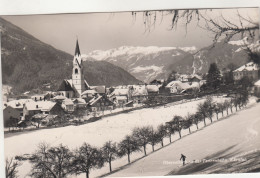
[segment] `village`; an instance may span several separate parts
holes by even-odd
[[[77,40],[73,62],[72,79],[64,79],[61,83],[57,91],[46,91],[41,94],[30,94],[30,92],[25,92],[22,96],[15,98],[8,97],[4,103],[3,114],[4,112],[4,125],[7,131],[22,130],[26,128],[35,128],[56,126],[62,126],[74,124],[82,124],[91,121],[95,121],[103,117],[141,108],[146,107],[153,107],[159,105],[163,105],[171,102],[182,101],[212,94],[205,89],[206,79],[196,74],[180,74],[173,72],[167,80],[160,79],[151,81],[149,84],[142,82],[132,85],[124,85],[109,87],[103,86],[90,86],[84,78],[82,60],[79,45]],[[252,95],[260,96],[259,66],[251,62],[232,71],[233,81],[239,81],[244,77],[248,77],[252,81],[254,85],[251,90]],[[230,71],[221,72],[221,76],[230,75]],[[219,94],[228,93],[220,90]],[[215,90],[213,93],[217,93]]]

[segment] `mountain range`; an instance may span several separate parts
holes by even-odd
[[[84,76],[90,85],[103,85],[110,86],[126,84],[135,84],[141,81],[148,82],[154,79],[166,79],[169,74],[173,71],[183,74],[203,74],[207,73],[210,64],[215,62],[221,70],[225,68],[231,63],[238,67],[248,62],[249,58],[247,53],[244,49],[245,44],[255,50],[260,51],[259,41],[250,44],[245,37],[245,39],[226,42],[223,40],[202,49],[198,49],[194,46],[186,47],[163,47],[151,46],[145,47],[123,46],[105,51],[99,50],[93,51],[88,54],[82,54],[84,69]],[[3,84],[12,86],[14,91],[22,92],[43,86],[42,84],[51,83],[51,90],[56,90],[62,80],[71,78],[73,56],[63,51],[57,49],[47,44],[42,42],[20,28],[0,17],[1,46],[2,68],[2,74]]]
[[[249,58],[247,52],[243,49],[246,43],[259,51],[260,46],[258,42],[250,44],[246,39],[240,40],[226,42],[223,40],[202,49],[198,49],[194,46],[190,47],[158,47],[156,46],[142,47],[124,46],[117,48],[104,51],[97,50],[83,56],[85,60],[90,60],[107,61],[113,64],[121,67],[126,70],[138,79],[143,81],[148,82],[154,79],[166,79],[169,74],[173,71],[183,74],[203,74],[207,73],[210,64],[214,62],[216,63],[220,70],[224,69],[231,63],[238,67],[248,62]]]
[[[14,92],[18,92],[19,93],[40,87],[47,83],[51,83],[51,90],[57,89],[63,79],[67,79],[71,78],[73,56],[42,42],[20,28],[7,21],[0,17],[1,47],[2,77],[3,84],[11,86]],[[90,85],[104,85],[109,86],[127,84],[133,84],[141,82],[123,69],[108,62],[94,60],[92,61],[88,60],[83,62],[84,68],[84,76]]]

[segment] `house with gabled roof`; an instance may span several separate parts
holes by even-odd
[[[259,79],[259,68],[258,64],[257,64],[253,62],[250,62],[246,64],[233,71],[233,77],[235,81],[241,80],[243,77],[247,77],[253,81],[257,81],[255,80]]]
[[[101,95],[98,95],[94,97],[89,101],[88,106],[91,110],[92,111],[100,111],[109,110],[114,108],[114,103],[111,101],[106,97]]]

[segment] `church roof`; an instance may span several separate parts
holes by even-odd
[[[78,41],[77,39],[75,51],[75,56],[78,55],[80,55],[80,51]]]
[[[63,80],[63,81],[59,87],[57,91],[74,91],[74,90],[71,85],[71,83],[66,80]]]

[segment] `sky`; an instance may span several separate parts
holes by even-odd
[[[18,16],[2,16],[7,20],[23,29],[40,40],[55,47],[56,48],[72,54],[74,53],[76,40],[78,38],[81,51],[82,54],[86,54],[94,50],[107,50],[113,48],[117,48],[121,46],[149,46],[172,47],[184,47],[193,46],[200,48],[210,45],[213,39],[213,34],[198,27],[196,22],[194,21],[189,25],[186,33],[185,24],[183,21],[177,27],[177,29],[171,29],[171,22],[173,15],[164,15],[163,19],[159,12],[157,12],[157,19],[154,27],[152,27],[150,32],[146,30],[143,19],[143,12],[138,12],[135,19],[131,12],[121,12],[119,13],[99,13],[77,14],[36,15]],[[223,13],[226,17],[231,19],[232,22],[236,20],[235,17],[237,9],[215,10],[206,12],[214,18]],[[239,12],[254,19],[254,20],[259,19],[259,10],[256,8],[252,8],[248,9],[240,9]]]

